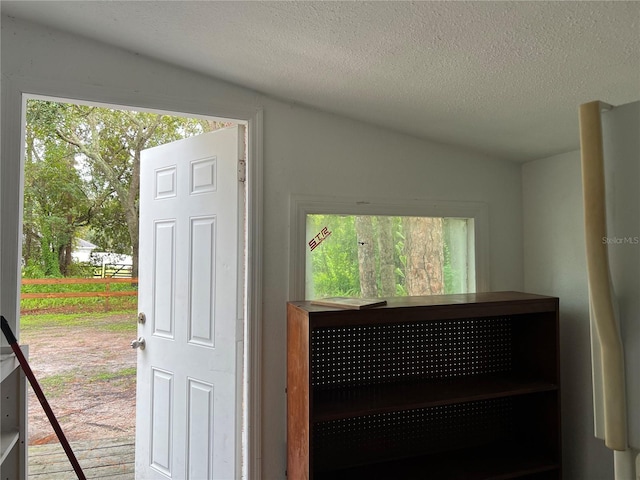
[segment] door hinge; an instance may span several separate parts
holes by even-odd
[[[238,159],[238,181],[242,183],[246,182],[246,160],[242,159]]]

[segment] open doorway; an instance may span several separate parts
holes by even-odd
[[[25,128],[25,175],[23,233],[23,275],[42,280],[53,278],[56,282],[25,282],[25,307],[20,330],[22,344],[31,343],[30,355],[36,374],[41,367],[41,380],[54,408],[70,441],[90,442],[91,458],[86,463],[89,470],[96,468],[94,478],[108,478],[107,468],[112,463],[118,476],[133,471],[133,435],[135,431],[135,390],[136,352],[128,345],[137,335],[138,318],[134,295],[137,285],[138,257],[145,253],[138,250],[135,212],[139,205],[135,192],[140,154],[143,150],[222,128],[233,128],[233,122],[207,118],[188,118],[152,112],[137,112],[96,105],[64,103],[42,98],[27,100],[27,124]],[[116,453],[116,446],[127,450],[116,454],[119,459],[130,459],[130,468],[111,462],[97,449],[101,444]],[[39,421],[30,419],[30,443],[43,444],[54,438],[35,429]],[[31,478],[51,478],[51,469],[38,477],[39,468],[29,468]],[[110,153],[118,162],[119,169],[111,170],[105,164]],[[66,361],[74,365],[54,366],[67,346]],[[120,281],[103,281],[128,270],[129,276]],[[95,247],[86,262],[81,261],[82,250]],[[84,388],[92,399],[86,402],[78,397]],[[32,402],[30,415],[40,411],[40,406]],[[109,139],[103,147],[98,140],[104,135]],[[71,278],[94,279],[66,283]],[[49,316],[33,315],[49,309]],[[115,256],[120,263],[108,263]],[[44,461],[51,467],[51,457]]]

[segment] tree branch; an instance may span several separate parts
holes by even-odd
[[[56,134],[64,141],[78,148],[79,152],[83,154],[88,158],[105,174],[112,184],[119,197],[122,195],[123,203],[126,203],[127,191],[121,183],[116,173],[110,165],[104,160],[100,154],[91,150],[74,134],[66,135],[58,129],[56,129]]]

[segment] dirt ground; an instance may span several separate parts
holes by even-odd
[[[82,325],[22,329],[20,344],[29,345],[29,362],[68,440],[91,440],[116,437],[133,436],[135,431],[135,381],[136,351],[129,346],[135,335],[135,327],[109,330],[109,323],[135,323],[135,314],[103,316]],[[37,398],[29,387],[29,445],[57,442],[57,438]]]

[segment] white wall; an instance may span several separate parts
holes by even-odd
[[[47,91],[73,98],[80,91],[96,100],[156,107],[170,103],[184,112],[201,112],[210,103],[218,105],[241,105],[251,111],[262,107],[264,114],[264,182],[263,359],[263,479],[284,479],[285,461],[285,305],[288,289],[289,197],[294,194],[450,200],[486,202],[489,211],[491,248],[489,260],[491,290],[519,289],[523,287],[521,212],[522,204],[520,166],[366,125],[355,121],[283,102],[222,82],[150,60],[113,48],[3,17],[2,28],[3,121],[2,126],[2,229],[14,229],[17,224],[17,195],[13,193],[18,180],[18,125],[15,91],[37,85]],[[16,234],[3,231],[2,309],[14,307],[16,277],[6,258],[15,263],[17,251],[10,243]]]
[[[613,478],[613,455],[593,433],[593,415],[588,291],[586,267],[580,158],[579,150],[524,164],[522,170],[523,180],[524,290],[560,297],[561,383],[564,478],[584,480],[605,480]]]

